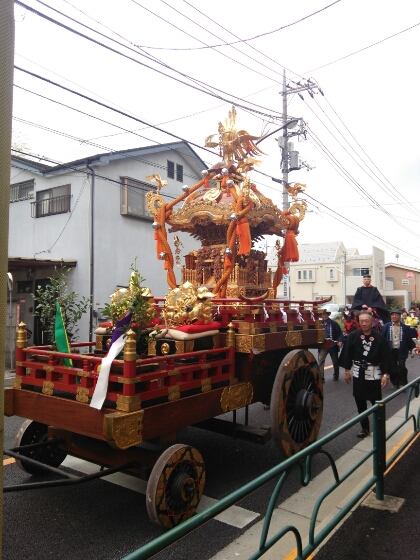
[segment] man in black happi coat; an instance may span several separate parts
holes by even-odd
[[[349,334],[343,349],[342,364],[345,369],[345,380],[349,385],[352,380],[350,370],[353,365],[353,394],[359,414],[367,410],[367,400],[373,404],[382,397],[381,389],[387,386],[389,376],[388,371],[391,361],[391,350],[385,338],[379,333],[373,330],[373,315],[366,311],[361,311],[359,318],[359,323],[361,328]],[[366,438],[370,432],[368,416],[361,421],[362,430],[358,433],[357,437]]]
[[[367,274],[363,276],[363,286],[357,288],[351,310],[375,310],[377,314],[384,324],[390,321],[390,315],[388,307],[384,302],[379,290],[371,284],[371,276]]]

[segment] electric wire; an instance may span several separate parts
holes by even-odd
[[[283,116],[279,112],[257,104],[252,102],[247,102],[251,105],[270,112],[270,114],[251,107],[243,106],[240,102],[227,99],[213,91],[218,91],[224,95],[230,95],[231,97],[243,102],[243,98],[226,92],[215,87],[205,83],[169,66],[154,57],[153,62],[157,63],[174,72],[190,80],[195,83],[199,83],[204,87],[210,89],[203,89],[192,83],[188,83],[140,61],[117,50],[62,23],[25,4],[19,0],[14,0],[16,4],[29,10],[33,13],[62,28],[112,52],[151,70],[180,83],[188,87],[221,100],[227,103],[236,105],[238,107],[247,108],[259,115],[270,117],[274,115]],[[86,27],[92,31],[104,37],[104,34],[78,21],[79,25]],[[133,50],[128,47],[109,37],[105,36],[110,41],[115,42],[128,49]],[[143,54],[136,49],[136,54],[143,56],[151,60],[151,57]],[[74,21],[71,17],[59,12],[62,15]],[[49,8],[55,11],[59,11],[53,8]]]
[[[395,216],[390,213],[369,194],[351,175],[330,152],[316,135],[313,131],[310,131],[315,141],[321,148],[327,156],[327,161],[331,162],[332,161],[342,172],[346,177],[344,177],[346,180],[352,187],[357,189],[365,199],[371,201],[371,207],[375,208],[381,211],[393,221],[401,227],[416,237],[420,237],[420,235],[415,232],[397,220]]]
[[[212,47],[197,37],[179,27],[173,23],[164,18],[158,14],[147,8],[135,0],[132,0],[133,3],[174,28],[210,48],[218,54],[251,71],[280,85],[279,81],[264,74],[252,68],[223,52],[218,51],[215,47]],[[204,28],[197,22],[196,22],[180,11],[163,0],[161,0],[166,6],[187,19],[194,24],[220,39],[220,37],[218,37],[209,30]],[[241,52],[238,48],[238,52]]]
[[[343,60],[368,49],[384,42],[416,27],[420,25],[420,22],[419,22],[405,29],[387,37],[381,40],[371,44],[363,48],[353,52],[349,54],[339,58],[320,66],[310,70],[305,74],[311,73],[331,65]]]
[[[324,96],[325,101],[330,107],[341,123],[356,143],[372,164],[397,194],[405,203],[411,204],[397,188],[387,178],[377,166],[360,144],[340,117],[337,112],[332,106],[328,99]],[[409,209],[412,210],[411,206]]]
[[[239,39],[233,42],[210,45],[204,47],[188,48],[166,48],[162,47],[142,46],[142,48],[161,50],[176,50],[174,51],[183,50],[201,50],[209,48],[221,47],[226,46],[231,46],[240,43],[247,43],[261,37],[269,35],[277,32],[297,24],[327,9],[336,4],[342,0],[336,0],[336,1],[322,8],[317,11],[307,15],[289,24],[283,26],[274,30],[262,33],[247,39]]]
[[[146,140],[160,146],[165,147],[179,154],[185,158],[189,157],[192,159],[202,161],[208,166],[212,165],[208,161],[203,160],[196,155],[192,155],[172,146],[172,145],[154,140],[138,133],[124,128],[119,125],[110,122],[86,112],[59,101],[55,100],[43,95],[22,87],[15,84],[15,87],[46,100],[76,112],[117,128]],[[258,169],[254,169],[254,172],[270,179],[271,181],[271,175],[265,173]],[[256,183],[279,192],[278,190],[270,185],[266,185],[255,181]],[[184,174],[198,180],[199,177],[186,173]],[[77,138],[77,141],[80,141],[88,144],[91,142]],[[205,150],[214,156],[218,156],[219,155],[209,150]],[[57,131],[57,133],[66,136],[71,137],[71,135]],[[147,163],[152,163],[148,161],[140,159],[137,160]],[[92,143],[93,146],[100,146],[99,144]],[[182,141],[189,143],[186,139]],[[75,139],[77,137],[73,137],[70,139]],[[109,152],[113,153],[114,149]],[[128,157],[135,157],[133,156],[125,156]]]
[[[120,152],[116,150],[103,145],[84,140],[75,136],[40,124],[13,116],[13,120],[57,135],[79,142],[84,142],[84,143],[106,151],[110,155]],[[160,169],[167,170],[166,166],[145,159],[140,157],[125,153],[121,149],[121,156],[125,159],[147,164]],[[195,180],[200,179],[197,175],[192,175],[185,172],[182,174]],[[181,152],[173,148],[169,145],[161,145],[179,153]]]
[[[151,124],[144,120],[129,114],[119,109],[110,106],[98,100],[96,100],[80,92],[78,92],[61,84],[15,65],[15,69],[32,76],[49,84],[62,89],[102,107],[110,110],[137,122],[148,125],[150,127],[158,131],[196,147],[216,155],[216,153],[191,141],[186,140],[180,136],[165,130],[160,127]]]
[[[370,167],[357,152],[351,145],[329,116],[326,113],[316,100],[314,99],[315,102],[326,117],[334,127],[351,149],[367,168],[369,171],[364,170],[367,175],[387,194],[396,201],[401,202],[402,196],[396,188],[390,189],[383,181]],[[362,166],[356,161],[352,155],[346,151],[348,154],[356,163],[363,170]],[[407,206],[407,210],[413,211],[413,209]],[[414,209],[415,213],[416,213],[420,216],[416,209]],[[345,149],[340,142],[338,143]],[[405,198],[405,203],[409,203],[408,202]],[[372,175],[376,178],[377,179],[373,179]],[[338,141],[334,135],[332,136]],[[351,137],[355,140],[354,136]],[[360,146],[356,140],[356,143]],[[392,191],[394,190],[396,194]]]
[[[374,204],[372,205],[377,207],[383,211],[390,218],[397,223],[406,229],[411,233],[417,237],[420,237],[420,236],[408,228],[407,228],[397,220],[378,203],[378,201],[371,196],[344,168],[338,161],[337,158],[334,158],[338,164],[349,177],[355,185],[359,191],[364,193],[366,199],[367,196],[372,202]],[[306,101],[304,101],[309,108],[318,119],[332,136],[336,141],[355,162],[359,167],[369,175],[363,168],[348,151],[319,117]],[[316,137],[318,142],[322,144],[321,140],[317,137],[315,133],[311,130],[312,135]],[[383,190],[384,190],[382,186],[374,179],[373,179],[378,186]],[[308,125],[307,127],[309,131],[310,130]]]
[[[273,62],[282,68],[293,74],[302,78],[304,77],[298,74],[264,53],[252,45],[249,45],[246,41],[242,39],[230,30],[224,27],[221,23],[216,21],[192,4],[186,0],[183,0],[186,4],[199,13],[204,17],[225,31],[233,36],[239,40],[234,43],[226,43],[226,45],[231,46],[236,43],[242,42],[248,47],[257,52],[269,60]],[[240,50],[234,47],[233,48],[249,58],[259,64],[263,64],[257,60]],[[266,65],[262,65],[266,68],[278,74],[278,71],[274,70]],[[288,79],[294,83],[293,80]],[[272,86],[268,86],[271,88]]]
[[[25,156],[34,157],[40,160],[53,164],[56,166],[44,171],[50,173],[55,172],[55,167],[66,169],[88,176],[91,172],[89,171],[85,171],[79,166],[86,166],[86,163],[81,163],[77,166],[70,163],[63,163],[53,159],[38,155],[33,154],[12,148],[12,151]],[[96,171],[94,176],[114,185],[118,185],[120,187],[125,185],[122,182],[100,174],[99,175]],[[147,186],[130,187],[129,184],[126,189],[135,194],[139,191],[147,192],[155,188],[153,185]],[[165,194],[165,197],[174,200],[178,197],[169,194]],[[86,158],[87,160],[91,158]]]
[[[319,205],[323,207],[327,212],[326,212],[329,216],[343,224],[347,222],[352,225],[348,226],[355,231],[359,233],[363,233],[365,236],[380,242],[384,246],[397,250],[397,251],[417,260],[419,259],[418,255],[414,255],[387,241],[386,241],[373,233],[368,231],[351,220],[337,212],[333,210],[323,203],[319,201],[305,192],[305,197],[309,198]],[[312,203],[312,205],[316,207],[315,204]],[[307,202],[311,204],[310,201]]]
[[[200,147],[201,149],[201,146],[197,146]],[[266,176],[268,176],[267,174]]]

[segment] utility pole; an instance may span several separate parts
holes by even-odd
[[[298,170],[304,167],[308,170],[313,169],[305,162],[298,159],[299,152],[291,149],[287,139],[297,135],[306,137],[306,132],[303,120],[299,119],[288,122],[287,107],[287,96],[291,94],[296,94],[303,99],[302,92],[307,91],[312,98],[318,93],[324,95],[321,89],[313,79],[304,80],[303,83],[297,82],[297,87],[292,87],[287,84],[286,79],[286,72],[284,68],[283,73],[283,87],[280,93],[283,97],[282,112],[283,131],[282,136],[278,138],[278,143],[282,150],[281,164],[283,189],[282,192],[283,198],[282,203],[283,211],[288,210],[290,205],[289,200],[289,194],[287,190],[289,178],[289,171]],[[292,128],[297,125],[297,121],[300,121],[300,126],[298,131],[289,133],[287,128]]]
[[[282,174],[283,184],[283,211],[289,210],[289,200],[288,198],[289,194],[287,190],[288,182],[288,145],[287,122],[287,100],[286,77],[286,72],[284,68],[283,73],[283,88],[282,92],[283,100],[283,145],[281,166],[283,175]]]
[[[343,262],[343,269],[344,267],[343,274],[343,280],[344,298],[343,302],[345,306],[346,304],[346,264],[347,258],[346,260],[347,254],[348,253],[344,252],[343,257],[344,257]]]
[[[289,194],[287,188],[289,185],[289,171],[298,170],[305,166],[308,170],[312,169],[308,164],[299,160],[299,152],[294,150],[290,150],[289,138],[297,135],[302,136],[306,139],[306,131],[304,127],[304,123],[302,119],[294,119],[288,122],[287,105],[287,95],[296,93],[303,99],[301,92],[307,91],[312,98],[317,93],[324,94],[315,81],[309,79],[302,83],[298,82],[294,88],[287,85],[286,78],[286,72],[284,68],[283,73],[283,85],[281,93],[283,97],[282,110],[282,130],[283,128],[282,136],[277,139],[282,152],[281,159],[282,181],[272,178],[277,182],[282,182],[282,207],[283,211],[288,211],[290,206],[289,199]],[[287,299],[291,300],[290,264],[289,262],[287,268],[288,274],[284,276],[284,281],[287,285]],[[298,131],[289,133],[287,128],[294,128],[300,122]]]

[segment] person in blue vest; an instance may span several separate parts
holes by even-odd
[[[320,349],[319,354],[319,364],[322,382],[325,383],[324,371],[325,361],[328,354],[331,356],[334,370],[333,378],[336,382],[339,378],[339,350],[343,343],[344,337],[341,329],[338,323],[329,317],[331,313],[323,308],[321,316],[325,330],[325,339],[324,348]]]
[[[409,382],[407,378],[408,372],[406,365],[406,361],[409,353],[417,346],[413,340],[410,327],[404,324],[401,319],[402,312],[398,309],[391,310],[391,322],[387,323],[382,329],[382,334],[390,346],[392,354],[392,368],[390,372],[390,379],[393,386],[398,389],[401,385],[405,385]]]

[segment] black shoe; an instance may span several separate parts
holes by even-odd
[[[370,432],[369,430],[363,429],[357,435],[358,438],[363,439],[369,436]]]
[[[325,383],[325,378],[323,377],[322,379],[322,383]]]
[[[339,376],[338,375],[334,375],[333,378],[334,381],[338,381],[339,380]]]

